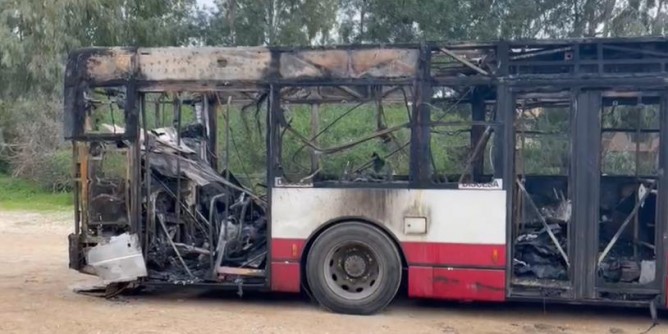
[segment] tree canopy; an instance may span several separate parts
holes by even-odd
[[[62,85],[65,57],[72,48],[88,46],[174,46],[189,45],[244,46],[265,45],[316,45],[337,43],[414,42],[425,40],[487,40],[501,38],[519,38],[665,35],[668,22],[665,0],[215,0],[213,8],[203,8],[194,0],[2,0],[0,5],[0,100],[0,172],[8,172],[7,155],[26,149],[19,145],[28,137],[46,131],[35,124],[60,125]],[[50,131],[49,136],[58,136],[58,131]],[[59,142],[54,138],[47,138],[49,143]],[[47,149],[55,149],[52,143]]]

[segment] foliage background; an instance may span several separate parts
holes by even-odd
[[[202,8],[193,0],[2,0],[0,4],[0,142],[0,173],[33,180],[42,188],[51,191],[67,191],[70,171],[69,159],[70,149],[62,139],[62,83],[65,57],[70,50],[79,47],[125,45],[133,46],[234,45],[316,45],[336,43],[409,42],[425,40],[487,40],[499,38],[530,38],[557,37],[665,35],[668,24],[667,0],[355,0],[216,0],[213,7]],[[247,150],[254,151],[253,143],[263,143],[258,137],[247,140],[240,136]],[[338,137],[357,138],[355,131],[343,127]],[[351,126],[367,121],[361,115],[358,120],[349,121]],[[261,167],[260,162],[250,160],[242,164]],[[307,125],[307,121],[295,119],[296,124]],[[253,154],[250,159],[256,159],[261,155]]]

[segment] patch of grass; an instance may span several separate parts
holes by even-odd
[[[0,176],[0,210],[18,210],[41,211],[62,211],[71,209],[73,201],[73,197],[71,193],[62,192],[60,193],[54,193],[46,192],[33,182],[4,176]]]

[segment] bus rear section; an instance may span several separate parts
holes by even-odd
[[[668,165],[663,140],[668,134],[668,113],[662,68],[668,60],[655,51],[668,46],[666,39],[596,39],[491,43],[487,44],[432,43],[410,46],[352,46],[318,49],[254,48],[103,48],[80,50],[69,58],[65,86],[65,134],[74,143],[76,231],[70,236],[70,268],[95,275],[120,290],[136,284],[211,285],[243,291],[249,289],[297,293],[305,290],[326,308],[340,313],[373,314],[388,306],[403,285],[410,297],[463,301],[496,302],[516,300],[662,307],[666,305],[665,206],[660,205],[668,194],[663,169]]]

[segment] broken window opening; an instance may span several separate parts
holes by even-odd
[[[119,147],[117,142],[109,142],[93,141],[88,147],[88,159],[87,186],[89,190],[88,206],[87,210],[89,226],[97,226],[99,234],[104,234],[104,225],[119,225],[124,226],[129,224],[129,212],[130,206],[128,189],[129,183],[129,151],[127,147]]]
[[[601,169],[599,235],[599,254],[597,260],[598,278],[604,284],[628,283],[642,285],[656,283],[656,255],[657,185],[659,174],[658,166],[660,149],[659,126],[659,103],[639,94],[639,96],[621,99],[604,98],[601,114]]]
[[[227,170],[234,171],[238,182],[259,196],[266,196],[267,188],[267,149],[266,144],[267,122],[267,104],[263,102],[267,95],[263,93],[249,103],[241,105],[219,93],[217,119],[218,128],[217,135],[218,157],[220,169],[223,173]],[[226,161],[228,166],[224,166]]]
[[[495,129],[500,125],[495,122],[495,108],[491,105],[482,103],[477,106],[481,115],[474,117],[474,107],[472,103],[461,102],[471,91],[452,102],[434,102],[431,107],[430,142],[430,151],[433,171],[432,178],[434,184],[482,183],[491,182],[494,174],[493,158],[494,150],[494,137]],[[437,96],[449,96],[457,92],[441,89],[436,89]]]
[[[570,108],[562,103],[548,103],[540,100],[534,101],[519,95],[516,112],[515,131],[516,142],[515,153],[515,173],[516,177],[513,195],[513,283],[519,285],[565,287],[570,283],[569,229],[572,208],[569,180],[571,155],[570,146]]]
[[[86,117],[84,127],[84,133],[89,134],[99,134],[104,133],[108,134],[121,135],[125,134],[126,121],[125,114],[126,88],[122,86],[120,87],[98,88],[90,89],[84,92],[84,99],[86,111]]]
[[[287,103],[294,100],[284,96],[282,107],[282,125],[279,130],[281,137],[280,155],[282,176],[286,183],[306,183],[316,185],[350,183],[389,183],[408,184],[410,155],[410,108],[406,102],[411,98],[404,89],[396,88],[386,88],[376,87],[367,92],[354,91],[359,102],[330,104],[326,102],[324,87],[311,90],[311,103]]]
[[[231,170],[239,166],[239,170],[246,170],[254,157],[252,153],[243,155],[244,148],[236,147],[239,143],[252,146],[259,141],[263,142],[263,134],[253,142],[243,137],[257,135],[244,130],[243,107],[233,102],[234,98],[224,92],[186,93],[165,95],[145,94],[143,106],[153,106],[153,115],[146,110],[142,114],[142,129],[152,127],[147,133],[142,132],[143,151],[142,155],[144,167],[150,170],[142,172],[144,189],[149,188],[148,200],[144,203],[143,235],[148,277],[152,279],[174,283],[234,280],[228,273],[229,268],[264,271],[266,263],[266,200],[243,183],[250,181],[248,177],[238,177]],[[265,155],[254,162],[264,170]],[[213,157],[223,162],[217,170]],[[251,152],[258,149],[249,147],[245,151]]]

